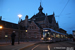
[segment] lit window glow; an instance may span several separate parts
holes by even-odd
[[[27,30],[26,31],[27,33]]]
[[[47,31],[49,30],[45,30],[43,31]]]
[[[8,37],[8,35],[5,35],[5,37]]]

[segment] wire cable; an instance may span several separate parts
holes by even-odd
[[[69,1],[70,0],[68,0],[66,4],[62,10],[59,16],[60,16],[62,12],[63,12]]]

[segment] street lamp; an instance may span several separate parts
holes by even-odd
[[[1,33],[3,34],[3,26],[1,24],[0,27],[1,31],[2,29]],[[2,37],[1,36],[1,38],[2,38]]]
[[[4,28],[2,27],[4,26],[0,26],[0,29]]]
[[[20,14],[18,15],[19,19],[18,26],[19,24],[18,29],[19,27],[18,32],[18,44],[21,44],[19,43],[20,35],[20,25],[19,25],[22,15]]]

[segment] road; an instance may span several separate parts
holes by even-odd
[[[65,42],[57,42],[53,43],[39,43],[29,47],[22,49],[25,50],[74,50],[75,46],[74,44],[72,44]]]

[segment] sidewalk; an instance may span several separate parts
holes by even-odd
[[[18,44],[17,41],[13,47],[10,43],[7,43],[5,46],[3,43],[3,47],[1,43],[0,50],[19,50],[25,47],[34,45],[35,43],[39,43],[37,42],[20,42],[20,44]],[[7,46],[7,44],[8,44],[8,45]]]

